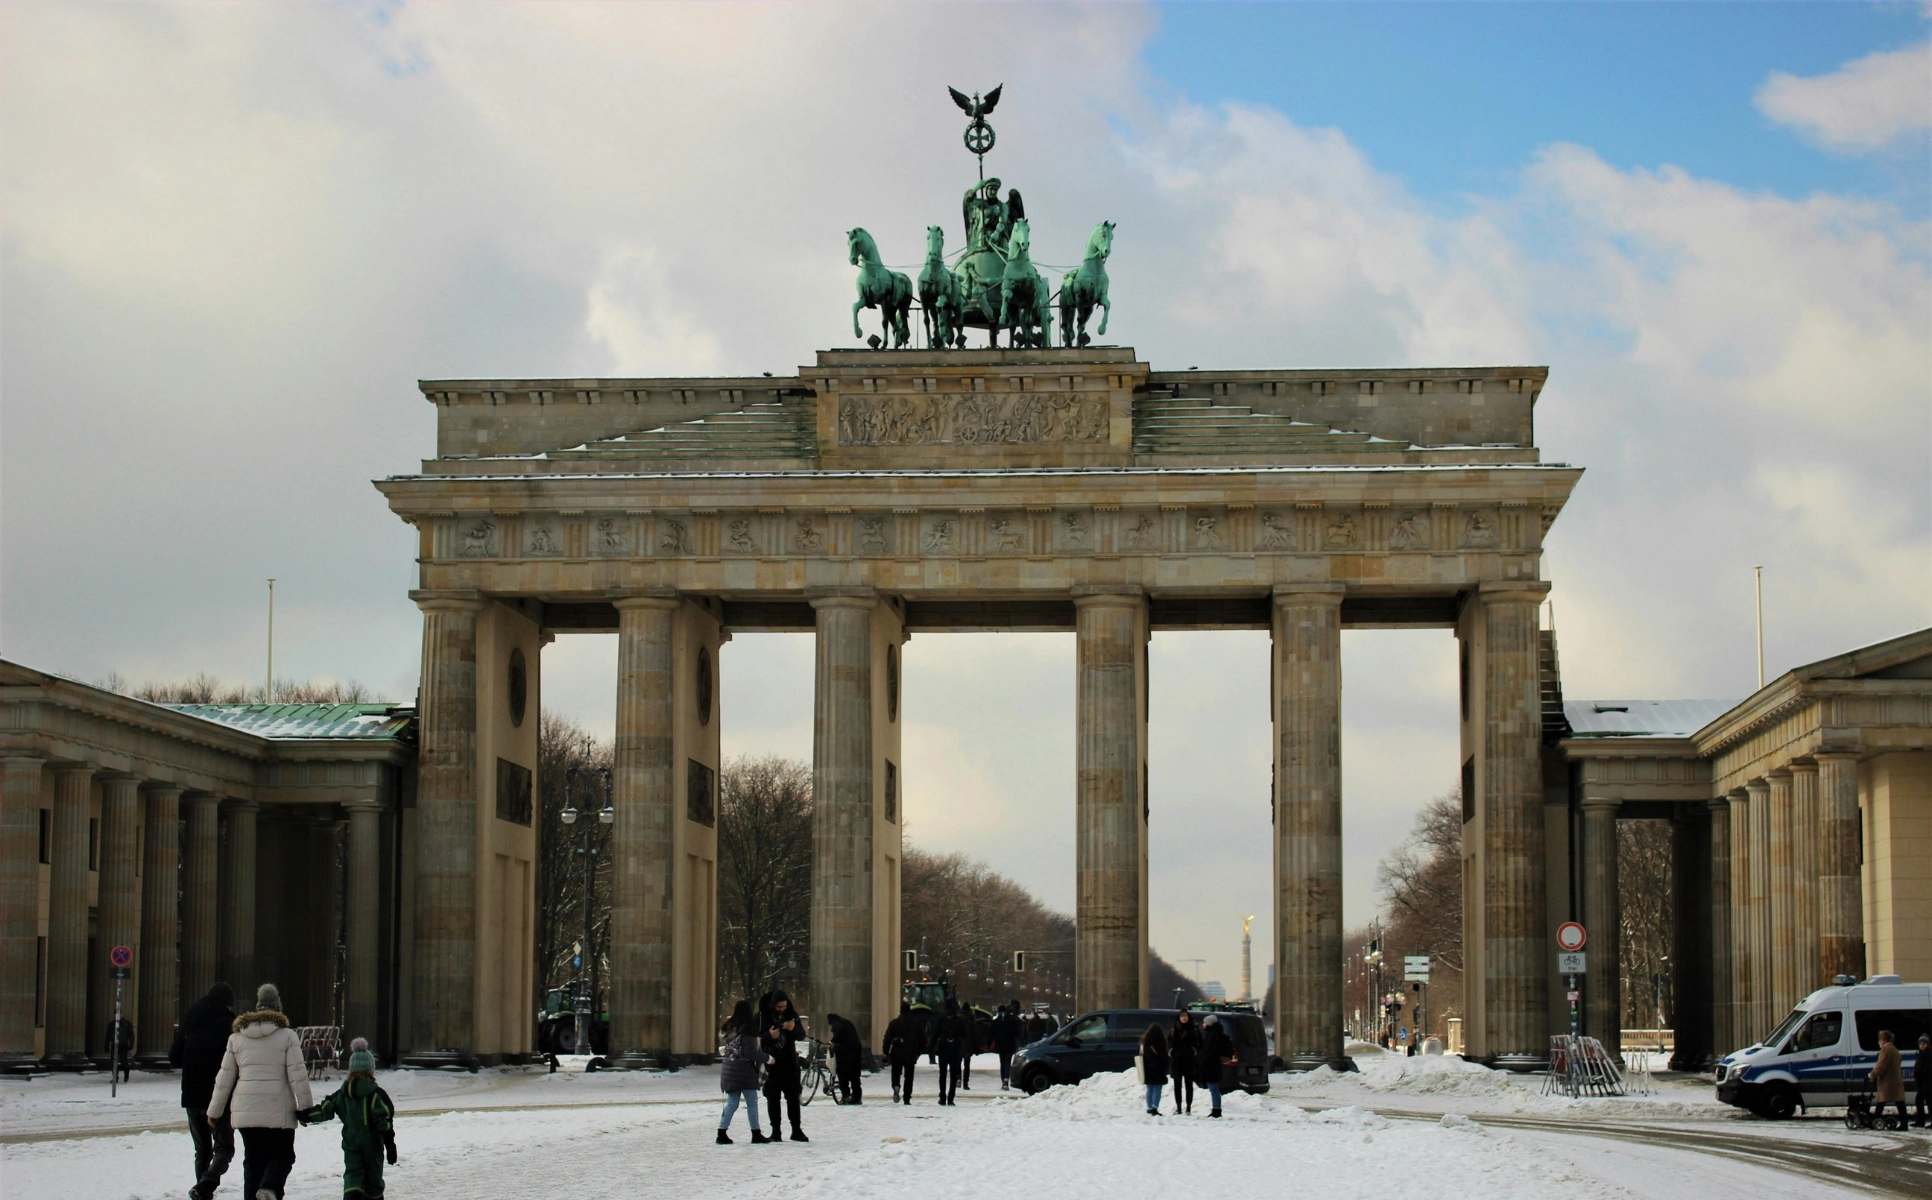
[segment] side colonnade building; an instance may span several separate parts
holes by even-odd
[[[423,381],[438,418],[437,456],[376,486],[418,534],[418,602],[424,615],[420,778],[415,815],[414,993],[403,1058],[430,1066],[528,1054],[527,990],[508,963],[528,961],[529,859],[505,798],[535,761],[519,708],[539,694],[541,648],[553,637],[595,631],[618,635],[610,991],[612,1057],[636,1065],[715,1053],[716,793],[723,705],[716,658],[736,630],[806,630],[816,635],[812,947],[804,1011],[848,1015],[875,1051],[897,1005],[903,797],[913,785],[900,753],[900,649],[910,635],[956,630],[1058,630],[1076,635],[1076,979],[1080,1009],[1148,1003],[1148,637],[1161,629],[1270,629],[1274,766],[1273,814],[1278,1053],[1293,1066],[1343,1065],[1341,864],[1340,635],[1344,627],[1452,630],[1461,647],[1470,1053],[1509,1066],[1541,1064],[1562,997],[1549,987],[1546,807],[1543,749],[1541,546],[1582,472],[1540,460],[1532,428],[1545,367],[1353,370],[1156,371],[1125,347],[1051,350],[827,351],[788,377]]]
[[[1586,1031],[1616,1049],[1623,1011],[1617,821],[1646,819],[1671,821],[1674,951],[1670,992],[1677,1069],[1696,1070],[1767,1035],[1801,999],[1840,976],[1898,975],[1911,982],[1932,979],[1932,628],[1795,668],[1742,701],[1565,701],[1549,735],[1551,788],[1566,798],[1551,825],[1563,835],[1552,854],[1552,887],[1568,883],[1567,914],[1586,923],[1590,938],[1583,1021]]]
[[[131,977],[122,988],[123,1017],[134,1026],[136,1063],[165,1064],[180,1014],[217,979],[231,982],[245,1007],[259,981],[278,983],[293,1025],[339,1025],[389,1054],[407,977],[400,955],[408,876],[398,869],[415,782],[414,709],[389,704],[167,705],[150,703],[0,659],[0,1070],[80,1067],[109,1061],[114,997],[108,955],[116,945],[135,951]]]

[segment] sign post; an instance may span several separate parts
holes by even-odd
[[[1421,1042],[1427,1037],[1426,1008],[1426,989],[1431,977],[1433,960],[1432,955],[1415,955],[1404,957],[1404,981],[1412,984],[1417,995],[1415,1010],[1416,1043],[1413,1049],[1419,1050]]]
[[[1574,1040],[1580,1033],[1579,1009],[1580,993],[1577,978],[1585,973],[1586,962],[1583,948],[1587,942],[1587,932],[1581,923],[1568,921],[1560,925],[1555,936],[1559,952],[1559,970],[1566,975],[1566,990],[1570,1008],[1570,1035]]]
[[[122,1065],[123,1043],[122,1033],[123,991],[125,981],[130,979],[133,950],[125,945],[117,945],[110,951],[110,974],[115,983],[114,1015],[111,1038],[111,1049],[110,1096],[115,1097],[118,1093],[117,1089]]]

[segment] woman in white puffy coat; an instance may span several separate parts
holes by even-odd
[[[294,1160],[294,1132],[298,1122],[297,1113],[314,1105],[299,1038],[282,1013],[279,992],[273,984],[263,984],[258,990],[255,1009],[235,1018],[207,1111],[211,1121],[228,1112],[245,1145],[243,1200],[280,1200]]]

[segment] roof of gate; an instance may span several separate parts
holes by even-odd
[[[1601,701],[1566,701],[1562,707],[1574,737],[1634,737],[1687,738],[1735,706],[1736,700],[1694,700],[1648,701],[1605,700]]]
[[[416,715],[414,707],[385,703],[315,703],[275,705],[233,704],[171,704],[161,706],[269,739],[341,739],[402,741],[408,737]]]

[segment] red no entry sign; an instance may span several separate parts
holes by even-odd
[[[1587,935],[1584,927],[1580,923],[1569,921],[1559,926],[1556,937],[1559,948],[1565,952],[1574,952],[1582,949],[1587,942]]]
[[[125,945],[117,945],[110,951],[110,961],[113,966],[125,968],[131,966],[134,957],[132,949]]]

